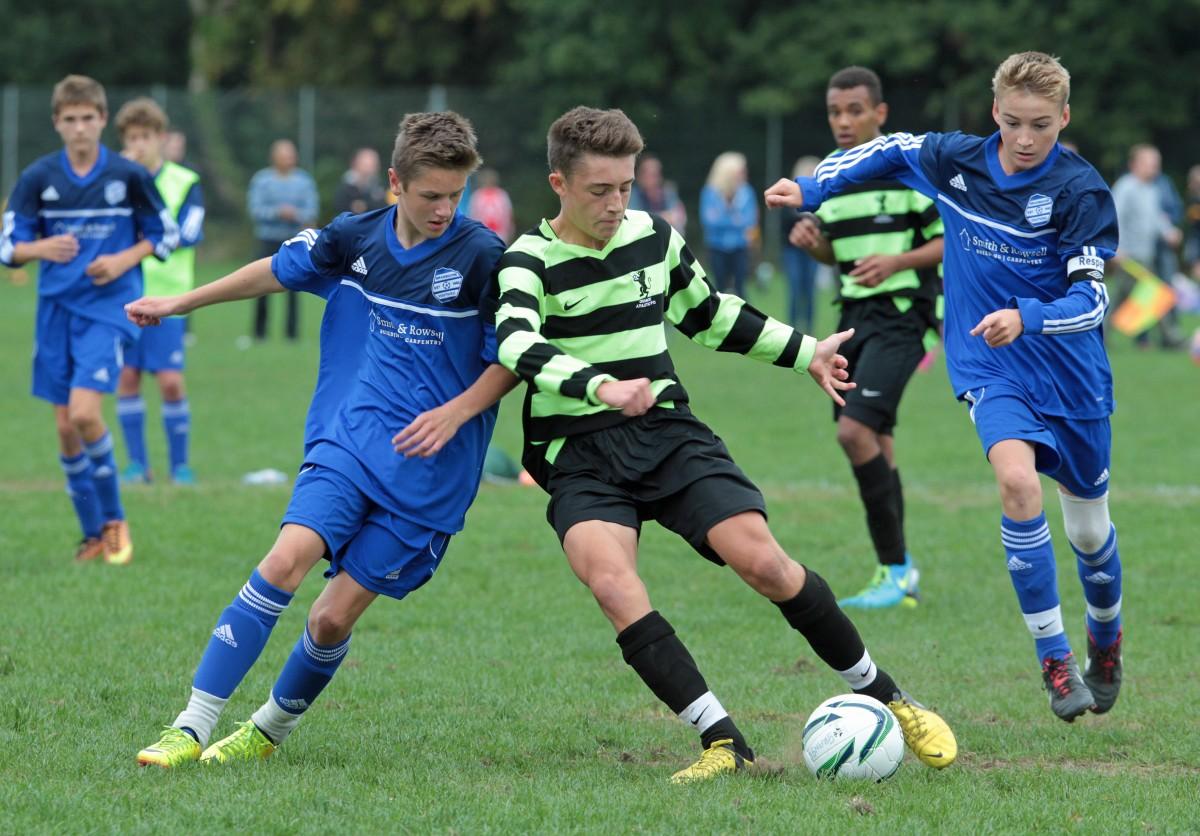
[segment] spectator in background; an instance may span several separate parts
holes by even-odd
[[[1194,279],[1200,280],[1200,165],[1193,165],[1188,171],[1187,188],[1185,199],[1185,230],[1184,259],[1188,270]]]
[[[334,217],[345,212],[356,214],[387,206],[386,191],[380,178],[381,164],[379,154],[375,149],[363,147],[357,150],[350,163],[350,168],[345,172],[334,197]]]
[[[285,242],[302,229],[317,222],[318,196],[315,183],[310,175],[297,167],[298,156],[294,143],[286,139],[278,139],[272,145],[270,151],[271,166],[258,171],[251,180],[247,194],[248,207],[258,245],[257,258],[272,257]],[[256,299],[253,329],[254,339],[263,340],[267,335],[268,303],[266,296]],[[287,291],[286,337],[291,341],[298,338],[298,301],[295,291]]]
[[[1125,258],[1133,259],[1148,269],[1156,271],[1161,268],[1160,247],[1165,245],[1173,251],[1181,243],[1182,235],[1164,208],[1163,191],[1159,181],[1162,175],[1161,154],[1152,144],[1138,144],[1131,148],[1129,154],[1129,171],[1117,180],[1112,189],[1119,225],[1119,245],[1115,261],[1119,266]],[[1155,326],[1159,333],[1160,345],[1166,349],[1183,345],[1171,313]],[[1126,271],[1122,271],[1122,296],[1128,296],[1134,285],[1134,278]],[[1135,337],[1140,346],[1148,345],[1149,331]],[[1169,283],[1171,275],[1159,276]]]
[[[168,130],[165,136],[162,148],[162,157],[165,161],[177,164],[182,164],[187,152],[187,141],[186,134],[179,130]]]
[[[470,195],[467,210],[468,216],[481,222],[503,240],[506,245],[513,240],[515,229],[513,207],[509,195],[500,185],[499,174],[493,169],[486,168],[478,170],[477,176],[478,186]]]
[[[791,244],[789,234],[801,215],[799,211],[788,208],[780,212],[782,249],[781,254],[784,272],[787,279],[789,291],[789,322],[795,329],[807,334],[814,333],[815,281],[818,263],[804,248]],[[798,159],[794,165],[793,178],[812,176],[821,159],[814,156],[806,156]]]
[[[687,215],[686,209],[679,196],[675,184],[664,180],[662,164],[659,158],[651,154],[645,154],[639,158],[630,197],[629,208],[649,212],[661,216],[677,231],[682,235],[686,233]]]
[[[713,281],[718,290],[725,291],[731,290],[737,297],[746,298],[746,282],[750,267],[750,245],[757,237],[759,212],[755,193],[748,183],[747,161],[743,154],[731,151],[722,153],[714,160],[706,183],[701,192],[700,208],[702,225],[709,254],[709,261]]]

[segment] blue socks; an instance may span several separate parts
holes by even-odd
[[[1122,574],[1115,527],[1110,524],[1109,534],[1103,546],[1094,554],[1086,554],[1071,545],[1077,558],[1077,567],[1087,605],[1086,626],[1097,646],[1103,650],[1116,642],[1121,627]]]
[[[231,603],[221,614],[197,669],[193,681],[193,688],[225,700],[229,697],[261,653],[278,618],[293,596],[269,583],[256,570]]]
[[[102,437],[93,442],[84,444],[84,451],[91,462],[92,468],[91,476],[104,522],[126,519],[121,502],[118,475],[113,452],[113,441],[111,433],[106,431]]]
[[[172,402],[164,401],[162,405],[162,417],[164,429],[168,445],[170,470],[173,474],[177,468],[188,464],[188,450],[190,426],[190,407],[187,398]]]
[[[84,538],[99,538],[104,520],[101,514],[101,509],[92,476],[92,463],[83,452],[71,458],[60,455],[60,462],[67,479],[67,490],[80,523]]]
[[[146,407],[144,399],[139,395],[127,397],[119,397],[116,410],[122,430],[130,462],[140,465],[143,471],[148,471],[149,466],[146,448],[145,429],[145,417]]]
[[[1064,631],[1057,585],[1056,570],[1050,532],[1043,512],[1032,520],[1019,522],[1002,515],[1001,524],[1001,538],[1007,558],[1007,566],[1027,627],[1034,638],[1039,662],[1049,657],[1063,658],[1072,652]]]
[[[304,712],[309,708],[335,674],[349,648],[350,636],[333,645],[318,645],[307,628],[293,649],[272,689],[271,698],[250,718],[275,745],[281,744],[296,726]]]

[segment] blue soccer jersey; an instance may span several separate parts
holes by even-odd
[[[1103,343],[1102,324],[1108,303],[1103,264],[1115,254],[1118,233],[1115,209],[1109,189],[1094,168],[1078,155],[1057,145],[1038,168],[1008,175],[999,163],[999,132],[986,138],[957,133],[889,134],[822,162],[812,178],[798,178],[806,210],[814,210],[823,200],[857,183],[874,179],[897,179],[933,198],[944,220],[945,343],[950,379],[956,396],[997,382],[1019,387],[1042,413],[1086,419],[1107,417],[1113,410],[1112,375]],[[1019,308],[1025,333],[1009,346],[993,348],[968,332],[986,315],[1002,308]]]
[[[154,256],[164,260],[179,243],[179,229],[145,168],[100,146],[96,164],[85,176],[79,177],[72,169],[65,151],[48,154],[24,170],[13,191],[3,218],[3,229],[0,235],[0,262],[13,267],[14,245],[61,234],[73,234],[80,244],[78,254],[68,263],[41,261],[38,286],[39,295],[80,316],[117,327],[130,338],[136,337],[138,329],[125,316],[124,305],[142,295],[142,268],[137,265],[115,281],[98,287],[84,271],[96,257],[120,252],[145,239],[154,244]]]
[[[476,495],[497,410],[495,405],[466,423],[440,452],[430,458],[407,458],[393,451],[391,438],[421,413],[441,405],[465,391],[496,358],[494,326],[494,271],[505,245],[485,226],[459,214],[443,234],[406,250],[395,237],[395,206],[357,215],[343,214],[321,231],[305,230],[284,244],[272,260],[272,271],[285,287],[317,293],[330,300],[322,330],[322,365],[306,431],[306,462],[330,467],[351,479],[360,490],[393,514],[450,534],[462,528],[466,510]],[[359,352],[356,370],[343,365],[343,355],[352,357]]]

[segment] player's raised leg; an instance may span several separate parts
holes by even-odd
[[[889,706],[898,719],[907,745],[923,763],[936,768],[945,768],[957,757],[957,743],[952,731],[940,716],[911,699],[872,659],[854,625],[839,607],[829,587],[819,575],[789,558],[771,534],[761,513],[750,510],[719,522],[709,532],[707,540],[714,551],[749,585],[777,605],[788,624],[802,634],[819,658],[836,671],[854,692],[870,696]]]
[[[1034,641],[1052,711],[1069,723],[1093,706],[1093,697],[1083,680],[1065,632],[1057,586],[1057,577],[1051,535],[1042,507],[1042,491],[1035,465],[1034,445],[1022,439],[1004,439],[995,444],[987,451],[1000,491],[1002,504],[1001,539],[1010,575],[1026,625]]]
[[[753,766],[754,755],[737,726],[708,686],[697,665],[669,622],[657,610],[653,610],[645,587],[636,571],[638,533],[634,527],[600,520],[589,520],[571,525],[563,540],[564,551],[575,574],[590,590],[615,630],[624,661],[637,673],[644,683],[679,719],[699,734],[704,752],[695,764],[672,775],[672,783],[687,783],[706,780]]]
[[[1094,713],[1105,713],[1115,704],[1122,682],[1122,569],[1117,542],[1117,532],[1109,517],[1107,491],[1101,496],[1090,499],[1072,495],[1060,488],[1060,498],[1066,532],[1077,559],[1077,567],[1086,602],[1086,622],[1088,642],[1088,654],[1083,679],[1094,699]]]
[[[159,742],[139,752],[137,760],[140,765],[152,764],[167,767],[198,758],[230,696],[257,659],[278,619],[306,574],[326,552],[325,541],[314,531],[301,525],[285,524],[272,548],[231,602],[219,616],[193,679],[192,692],[187,707],[180,713]],[[185,741],[177,732],[183,732],[192,742]]]

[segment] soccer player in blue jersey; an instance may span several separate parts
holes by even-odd
[[[480,163],[472,127],[462,116],[446,112],[407,115],[401,124],[388,177],[397,205],[359,215],[343,214],[322,230],[305,230],[284,244],[274,257],[253,262],[221,280],[179,297],[142,299],[128,306],[130,318],[145,326],[208,304],[287,290],[307,290],[335,299],[359,297],[361,303],[327,308],[326,327],[334,316],[347,315],[350,328],[323,327],[322,368],[307,428],[306,453],[278,539],[218,620],[194,677],[190,702],[156,743],[138,753],[138,763],[171,767],[199,759],[214,763],[266,757],[282,743],[333,676],[346,653],[354,623],[379,594],[401,599],[431,579],[477,490],[499,398],[516,385],[516,378],[496,363],[493,280],[503,244],[488,228],[456,212],[468,176]],[[330,581],[310,610],[307,624],[263,706],[230,735],[203,750],[228,699],[257,658],[279,616],[306,574],[324,557],[330,561]],[[357,367],[338,366],[343,348]]]
[[[156,377],[161,395],[163,428],[167,439],[170,477],[175,484],[194,485],[194,475],[189,463],[190,407],[183,385],[185,318],[169,318],[155,328],[143,331],[133,350],[129,352],[119,380],[117,410],[130,462],[122,473],[123,482],[151,482],[145,435],[145,403],[140,392],[141,373],[146,370]],[[117,111],[116,124],[124,145],[123,154],[144,166],[155,177],[155,184],[180,227],[180,245],[164,264],[149,258],[142,265],[146,295],[177,295],[194,287],[196,245],[202,240],[205,211],[202,191],[196,171],[164,159],[162,151],[168,124],[167,115],[153,99],[142,97],[129,101]]]
[[[1069,75],[1058,60],[1041,52],[1010,55],[995,72],[993,116],[999,131],[986,138],[958,133],[884,136],[822,163],[813,178],[779,181],[766,192],[768,206],[816,209],[824,200],[868,179],[899,179],[935,199],[945,223],[945,335],[947,362],[955,395],[965,402],[996,477],[1002,502],[1001,543],[1024,620],[1034,640],[1052,710],[1068,723],[1088,710],[1103,714],[1115,704],[1122,680],[1121,565],[1108,506],[1113,381],[1100,330],[1108,303],[1103,269],[1117,249],[1117,221],[1112,197],[1102,178],[1085,160],[1056,141],[1069,120]],[[1057,481],[1067,537],[1075,553],[1086,602],[1087,664],[1082,677],[1063,628],[1050,530],[1044,517],[1039,471]]]
[[[53,123],[64,144],[63,150],[41,157],[22,173],[10,197],[0,233],[0,262],[12,267],[40,259],[32,394],[53,404],[63,471],[83,536],[75,554],[77,560],[103,559],[112,564],[127,564],[133,557],[133,548],[121,500],[112,439],[101,413],[103,396],[114,391],[123,363],[123,352],[137,338],[137,329],[126,318],[122,307],[142,294],[141,262],[149,255],[165,260],[178,242],[178,229],[146,169],[108,150],[99,140],[107,119],[106,94],[99,82],[85,76],[69,75],[56,85],[52,96]]]

